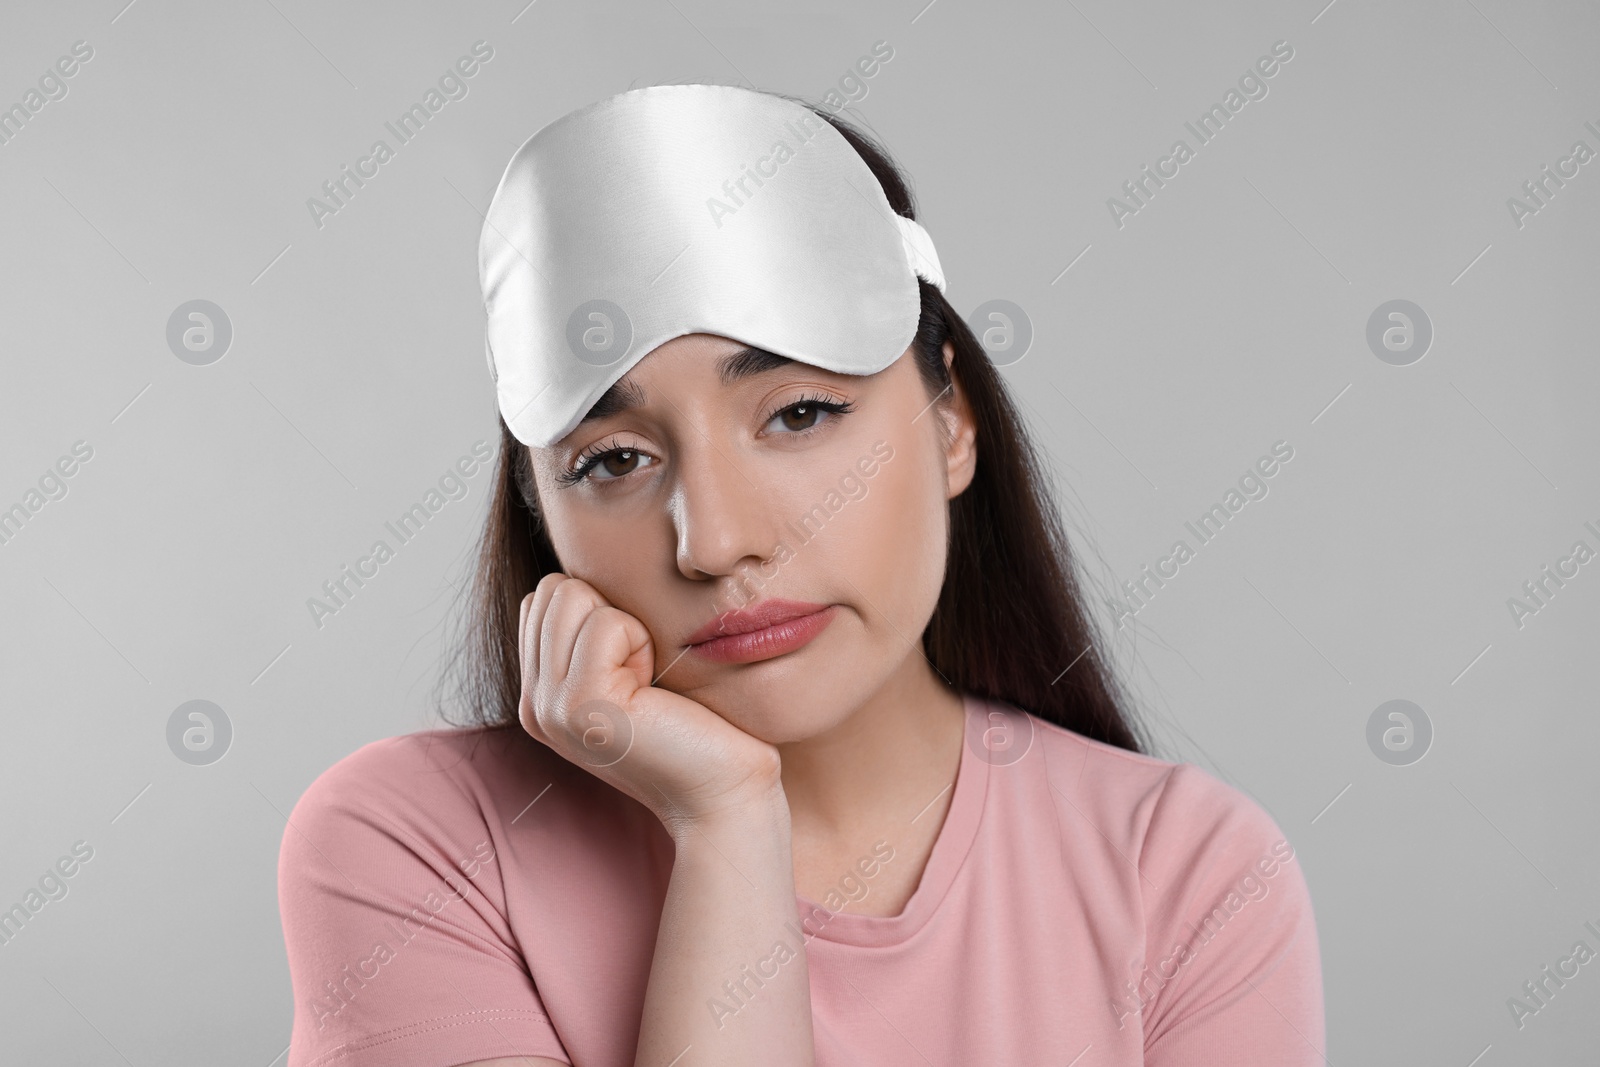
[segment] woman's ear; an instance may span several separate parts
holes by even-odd
[[[947,340],[942,348],[946,370],[951,382],[949,397],[937,405],[946,428],[947,499],[952,499],[966,489],[974,476],[976,461],[976,427],[967,395],[953,369],[954,351],[952,343]]]

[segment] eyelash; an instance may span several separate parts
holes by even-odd
[[[588,474],[613,454],[643,452],[639,449],[608,447],[601,445],[598,451],[592,450],[580,456],[578,465],[572,470],[557,475],[557,482],[564,487],[571,486],[587,479]],[[834,415],[848,414],[855,409],[851,402],[832,401],[823,396],[809,395],[790,402],[770,412],[762,424],[764,426],[778,416],[797,407],[813,407]],[[788,432],[782,436],[801,437],[806,436],[821,428],[827,419],[803,430]],[[603,479],[602,481],[619,480],[627,475],[620,475],[613,479]]]

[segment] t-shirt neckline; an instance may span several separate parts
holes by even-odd
[[[860,915],[846,910],[831,913],[821,904],[797,893],[796,900],[803,927],[810,937],[857,946],[887,946],[906,941],[924,927],[946,897],[968,855],[980,824],[987,794],[988,762],[978,756],[975,746],[981,744],[984,725],[979,701],[965,692],[962,696],[965,723],[962,750],[950,803],[918,885],[898,916]]]

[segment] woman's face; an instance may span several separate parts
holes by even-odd
[[[530,449],[540,506],[565,573],[590,583],[613,605],[640,619],[653,637],[656,684],[695,700],[771,744],[804,739],[835,726],[901,671],[927,671],[919,639],[934,609],[944,580],[949,500],[968,486],[976,459],[970,411],[958,384],[935,403],[922,383],[911,349],[879,374],[854,377],[780,359],[720,336],[691,333],[649,352],[597,406],[602,412],[550,447]],[[809,625],[786,629],[789,645],[758,647],[725,638],[693,645],[703,628],[737,630],[729,613],[778,599],[826,607]]]

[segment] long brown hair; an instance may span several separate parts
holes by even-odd
[[[951,369],[965,391],[975,420],[977,463],[971,485],[949,503],[950,534],[944,582],[935,610],[920,640],[931,665],[955,691],[1006,702],[1087,737],[1135,752],[1149,751],[1087,618],[1071,552],[1038,457],[1000,377],[971,329],[934,285],[919,279],[921,313],[913,349],[929,397],[943,397],[950,383],[941,348],[949,340],[955,353]],[[519,729],[520,661],[517,643],[521,601],[545,574],[561,569],[541,518],[527,452],[501,418],[501,448],[465,617],[466,627],[451,664],[468,719],[455,725]],[[833,125],[868,163],[895,213],[915,220],[914,201],[901,171],[879,145],[844,120],[802,100],[795,100]]]

